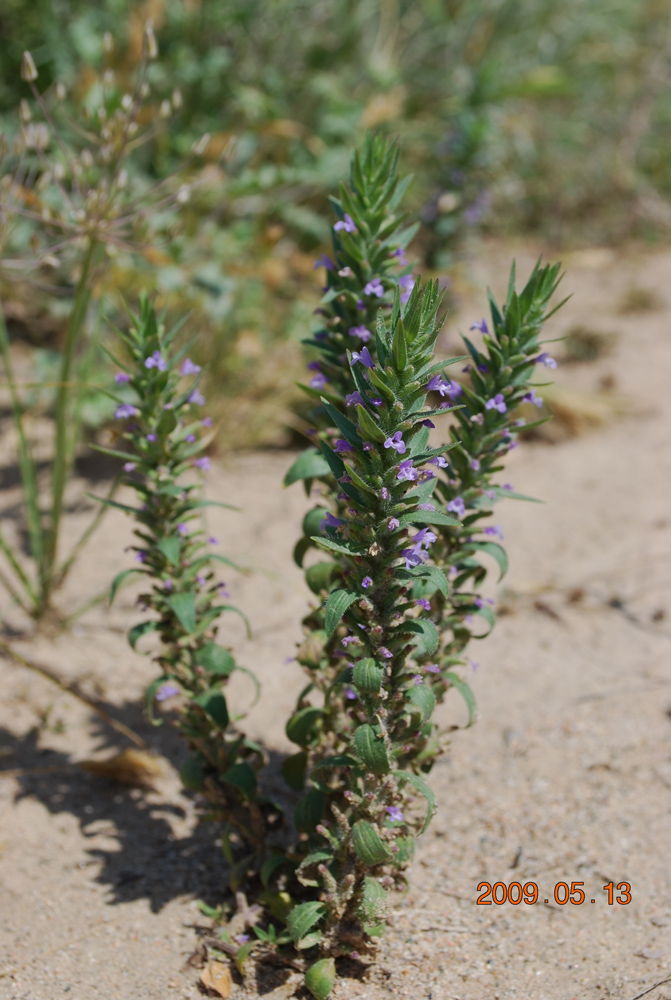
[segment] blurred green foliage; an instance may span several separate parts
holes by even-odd
[[[478,231],[538,232],[551,242],[599,242],[658,233],[671,224],[671,155],[668,123],[671,116],[671,4],[664,0],[333,0],[99,0],[3,0],[0,10],[0,128],[10,133],[16,128],[16,105],[27,92],[18,72],[22,51],[29,48],[40,72],[39,87],[62,80],[76,103],[84,100],[101,57],[104,31],[115,38],[114,66],[121,79],[139,61],[143,22],[152,18],[161,52],[149,75],[157,105],[176,88],[184,99],[177,119],[140,153],[148,183],[174,172],[202,133],[211,134],[204,160],[189,169],[195,191],[178,227],[167,219],[168,238],[139,271],[136,262],[120,256],[111,279],[132,298],[141,285],[168,294],[177,309],[194,306],[216,379],[222,416],[239,419],[238,441],[249,443],[263,437],[269,411],[232,402],[268,400],[279,416],[292,404],[291,376],[300,356],[296,340],[309,330],[309,314],[319,298],[319,275],[311,272],[315,251],[329,246],[324,201],[346,174],[350,149],[369,127],[400,136],[404,167],[416,175],[407,203],[425,222],[414,248],[427,267],[445,273]]]

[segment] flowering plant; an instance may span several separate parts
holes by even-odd
[[[200,480],[188,474],[208,472],[209,458],[203,453],[208,441],[202,430],[211,426],[211,418],[201,419],[197,411],[204,400],[197,386],[203,372],[187,355],[189,347],[173,348],[178,327],[166,333],[147,298],[142,296],[140,310],[127,333],[116,331],[126,350],[127,364],[117,363],[116,383],[134,389],[134,403],[117,400],[116,416],[123,426],[118,435],[126,450],[99,449],[123,462],[123,481],[134,489],[140,506],[131,507],[106,498],[102,502],[130,513],[136,523],[135,566],[122,571],[112,583],[111,598],[130,575],[140,576],[149,587],[138,599],[139,606],[153,615],[131,628],[128,637],[133,649],[145,635],[157,632],[161,646],[154,658],[160,675],[147,690],[147,710],[153,719],[153,702],[174,706],[172,720],[187,741],[191,752],[180,773],[185,786],[200,793],[206,802],[206,817],[225,822],[224,849],[233,866],[231,885],[237,888],[262,852],[268,831],[279,819],[277,807],[259,796],[257,778],[264,761],[263,749],[232,726],[224,688],[233,671],[246,669],[237,665],[230,651],[217,642],[218,620],[224,612],[242,612],[221,600],[229,597],[226,585],[215,578],[214,562],[234,566],[225,556],[209,551],[216,539],[207,535],[198,522],[203,507],[230,505],[202,498]]]

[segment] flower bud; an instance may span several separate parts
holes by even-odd
[[[204,156],[210,141],[210,133],[206,133],[192,145],[192,152],[197,156]]]
[[[58,81],[55,85],[54,92],[55,96],[58,101],[62,101],[66,98],[67,94],[66,88],[62,82]]]
[[[158,45],[154,34],[152,22],[150,18],[145,24],[143,41],[144,55],[150,61],[156,60],[158,57]]]
[[[103,36],[102,43],[102,49],[104,54],[109,55],[113,52],[114,46],[114,42],[113,37],[110,32],[105,32]]]
[[[162,119],[167,119],[171,116],[172,112],[172,106],[169,100],[163,100],[160,105],[159,114]]]
[[[176,88],[171,95],[171,100],[172,106],[174,110],[178,110],[182,108],[183,104],[183,100],[181,92]]]
[[[38,77],[38,73],[32,56],[30,52],[26,50],[23,54],[21,61],[20,73],[21,79],[25,82],[34,82]]]
[[[32,114],[29,103],[25,99],[21,99],[19,106],[19,117],[22,123],[26,124],[30,122],[32,118]]]

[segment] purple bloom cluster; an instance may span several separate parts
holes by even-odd
[[[344,220],[341,220],[335,223],[333,227],[334,231],[343,231],[347,233],[353,233],[357,231],[357,227],[349,214],[345,213]]]
[[[146,359],[144,363],[146,368],[149,369],[155,368],[159,371],[165,371],[167,367],[167,363],[159,351],[154,351],[152,355]]]
[[[430,529],[425,527],[418,532],[412,540],[412,545],[402,550],[401,554],[405,558],[407,570],[420,565],[428,559],[428,551],[424,549],[437,540],[437,536]]]
[[[384,449],[394,449],[399,454],[404,454],[406,450],[406,445],[402,438],[402,431],[397,431],[392,436],[387,438],[384,443]]]
[[[400,463],[397,475],[397,480],[404,481],[417,481],[419,478],[419,474],[418,470],[414,468],[412,459],[408,459]]]
[[[348,332],[350,336],[359,338],[361,340],[366,344],[371,338],[371,334],[365,325],[351,326]]]
[[[499,413],[504,413],[508,410],[502,393],[498,393],[493,397],[486,401],[485,406],[486,410],[496,409]]]

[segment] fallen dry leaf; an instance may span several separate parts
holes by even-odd
[[[79,766],[91,773],[124,784],[142,787],[153,787],[162,770],[159,759],[153,754],[140,750],[128,748],[111,758],[103,760],[86,760],[79,762]]]
[[[209,990],[224,998],[229,998],[232,984],[230,969],[228,965],[217,961],[210,961],[201,974],[201,983]]]

